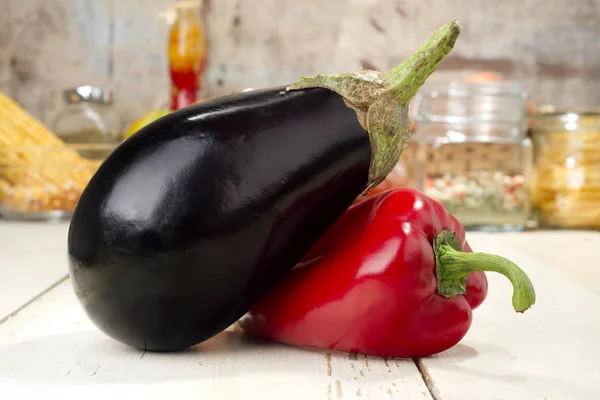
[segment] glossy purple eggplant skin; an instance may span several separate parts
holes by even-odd
[[[105,334],[127,345],[150,351],[172,351],[185,349],[218,334],[243,316],[261,296],[289,271],[366,187],[370,160],[370,145],[367,132],[360,125],[354,111],[346,106],[340,96],[326,89],[314,89],[282,93],[284,87],[240,93],[204,102],[170,114],[143,128],[120,145],[100,167],[81,196],[72,218],[68,238],[69,271],[74,290],[89,317]]]

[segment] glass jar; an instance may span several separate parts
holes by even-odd
[[[60,137],[66,144],[115,144],[121,141],[121,124],[119,116],[112,107],[112,93],[99,87],[89,86],[82,86],[64,91],[65,106],[56,117],[51,127],[54,133]],[[85,157],[94,158],[107,155],[87,154],[81,154]]]
[[[532,129],[534,145],[534,166],[532,190],[534,206],[541,226],[559,228],[586,229],[600,229],[600,112],[554,112],[537,114]]]
[[[465,83],[454,82],[439,89],[422,89],[415,99],[414,112],[416,128],[407,151],[410,185],[437,200],[469,230],[500,231],[521,231],[529,219],[531,205],[529,187],[532,163],[531,142],[526,136],[529,117],[527,110],[528,95],[521,85],[515,82],[487,82]]]

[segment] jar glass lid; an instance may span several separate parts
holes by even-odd
[[[518,82],[505,81],[495,82],[475,82],[469,83],[453,82],[442,87],[425,87],[420,90],[415,99],[414,114],[416,121],[458,123],[496,122],[505,123],[520,123],[528,118],[528,114],[526,104],[529,98],[528,94]]]

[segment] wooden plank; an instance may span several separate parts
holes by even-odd
[[[69,281],[65,281],[0,326],[0,398],[50,398],[54,395],[63,399],[106,399],[116,395],[120,398],[169,399],[177,398],[272,399],[336,399],[347,398],[398,399],[432,399],[413,361],[408,360],[386,360],[345,354],[303,349],[253,341],[238,330],[231,329],[186,352],[174,354],[145,353],[119,344],[98,331],[87,318],[75,298]]]
[[[68,223],[21,223],[0,221],[0,241],[2,249],[0,253],[0,322],[8,316],[47,289],[68,275],[66,239],[67,241]]]
[[[170,99],[170,84],[167,55],[170,24],[166,17],[166,13],[172,2],[163,0],[131,0],[123,1],[111,0],[113,12],[110,30],[112,35],[112,67],[111,76],[113,87],[115,91],[115,107],[121,110],[128,110],[122,114],[126,125],[152,110],[169,105]]]
[[[585,263],[596,266],[595,258],[600,242],[597,238],[578,248],[576,256],[571,245],[577,236],[564,232],[559,234],[564,245],[558,248],[546,245],[544,240],[530,240],[533,234],[518,236],[525,251],[508,244],[505,235],[471,234],[467,237],[475,250],[503,255],[517,263],[528,273],[536,288],[537,301],[533,308],[523,314],[516,314],[511,307],[512,290],[507,280],[495,274],[488,274],[490,291],[487,300],[474,314],[474,321],[471,329],[462,342],[447,352],[422,360],[422,364],[436,394],[444,400],[483,399],[600,399],[600,371],[597,366],[600,355],[600,321],[597,317],[600,306],[600,296],[567,276],[578,273],[573,263]],[[540,252],[563,251],[566,257],[546,257],[543,261],[538,257]]]
[[[62,90],[77,85],[108,85],[110,60],[109,31],[110,11],[112,1],[66,0],[34,1],[28,0],[1,0],[0,23],[6,26],[0,34],[0,52],[0,90],[5,91],[27,109],[33,115],[49,125],[58,111],[64,107]],[[4,17],[4,8],[10,8],[9,17]]]

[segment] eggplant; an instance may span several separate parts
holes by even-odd
[[[461,29],[454,20],[433,34],[429,41],[400,65],[384,74],[373,71],[301,78],[292,85],[228,95],[179,110],[152,122],[124,141],[102,164],[83,192],[74,211],[68,234],[69,271],[73,288],[87,315],[100,330],[120,343],[150,351],[180,351],[212,337],[236,322],[301,259],[304,255],[360,194],[382,181],[397,162],[410,133],[407,106],[416,91],[450,51]]]

